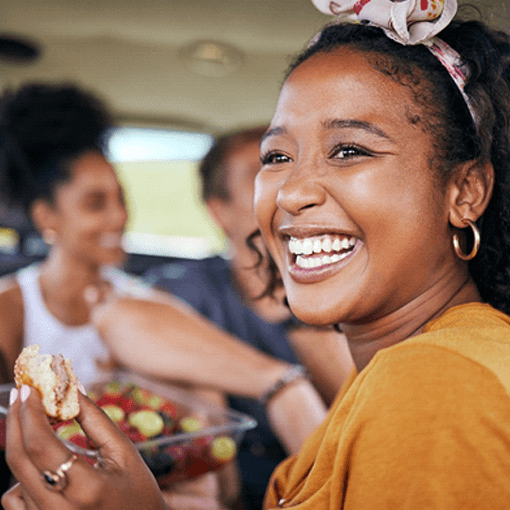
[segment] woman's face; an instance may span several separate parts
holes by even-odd
[[[238,147],[230,154],[225,164],[227,177],[227,187],[230,199],[223,201],[222,216],[224,229],[231,243],[238,248],[244,248],[246,239],[257,227],[254,217],[253,205],[254,185],[254,180],[260,168],[260,149],[258,140],[253,140]]]
[[[296,68],[283,86],[271,125],[261,145],[263,165],[256,179],[255,212],[264,239],[281,273],[291,308],[301,320],[313,324],[366,323],[385,316],[412,301],[456,266],[451,246],[446,195],[440,188],[430,166],[433,153],[432,140],[416,117],[422,113],[413,100],[413,91],[371,67],[363,53],[344,47],[333,52],[317,54]]]
[[[71,179],[57,187],[55,201],[52,211],[59,246],[78,258],[95,265],[120,264],[125,257],[121,242],[128,216],[121,187],[113,167],[99,152],[89,151],[80,156],[71,166]]]

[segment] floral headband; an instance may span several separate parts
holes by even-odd
[[[322,13],[336,15],[339,21],[356,22],[382,28],[388,37],[403,45],[412,45],[421,44],[425,45],[447,70],[463,97],[475,124],[478,128],[479,119],[470,99],[464,90],[469,74],[467,67],[463,63],[460,55],[448,44],[435,36],[451,22],[457,10],[457,0],[335,0],[311,0]],[[311,44],[316,41],[315,37]]]

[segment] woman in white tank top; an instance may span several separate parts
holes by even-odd
[[[2,279],[0,287],[0,353],[4,359],[8,374],[12,374],[14,360],[24,345],[39,343],[43,352],[60,353],[72,360],[79,379],[86,385],[96,376],[96,358],[106,359],[108,353],[94,329],[89,323],[89,309],[83,295],[87,285],[106,279],[116,288],[139,287],[124,272],[104,269],[121,265],[125,256],[121,239],[128,218],[122,190],[113,167],[105,158],[105,137],[113,123],[104,105],[95,97],[73,86],[27,85],[15,92],[4,95],[0,103],[0,151],[2,191],[9,202],[25,210],[50,247],[49,254],[44,262],[21,270],[15,275]]]

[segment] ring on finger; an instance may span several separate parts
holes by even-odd
[[[43,479],[46,483],[46,487],[51,490],[60,492],[64,490],[68,483],[67,472],[72,466],[75,461],[78,458],[76,454],[72,454],[69,460],[63,463],[53,472],[47,470],[42,472]]]

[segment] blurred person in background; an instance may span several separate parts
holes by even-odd
[[[0,352],[11,375],[15,358],[24,346],[39,343],[43,352],[59,352],[71,359],[78,378],[86,387],[97,375],[96,359],[107,360],[108,352],[89,320],[89,309],[83,295],[84,289],[92,283],[105,278],[115,287],[122,288],[129,284],[135,285],[135,280],[116,268],[122,266],[125,256],[122,239],[128,216],[122,188],[114,169],[105,157],[107,137],[114,124],[108,109],[98,98],[72,85],[28,84],[15,91],[8,91],[0,99],[0,179],[2,192],[9,204],[23,209],[50,248],[44,262],[34,264],[0,280]],[[147,287],[139,283],[140,290]]]
[[[299,363],[305,365],[315,387],[328,407],[341,385],[354,366],[344,337],[332,328],[310,328],[299,322],[284,303],[283,289],[279,289],[276,296],[259,297],[263,292],[267,280],[253,268],[258,260],[246,242],[247,237],[256,229],[253,207],[254,179],[260,167],[259,144],[267,126],[233,130],[218,137],[199,167],[203,201],[212,219],[225,235],[228,243],[227,257],[218,256],[196,260],[185,259],[150,269],[145,276],[147,282],[170,293],[188,303],[205,318],[244,343],[273,358],[293,365]],[[276,465],[299,447],[304,437],[323,416],[322,407],[318,407],[305,418],[304,433],[293,429],[277,437],[269,422],[263,405],[257,400],[239,397],[229,391],[229,405],[234,409],[254,416],[259,424],[256,429],[247,432],[238,452],[238,459],[243,485],[243,501],[246,509],[260,509],[268,481]],[[160,318],[154,318],[160,338],[166,338],[169,351],[164,359],[175,359],[171,346],[184,340],[190,344],[189,330],[183,332],[179,317]],[[129,333],[121,327],[127,317],[112,317],[107,321],[110,326],[117,325],[116,338],[124,344]],[[150,311],[145,310],[147,324],[143,325],[144,345],[147,344],[146,332],[154,327],[149,324]],[[204,355],[204,361],[210,360],[201,351],[193,354],[193,361]],[[227,369],[217,371],[216,378],[221,379]],[[189,375],[197,371],[197,365],[188,369]],[[320,342],[321,350],[313,348],[314,341]],[[129,363],[121,352],[120,363]],[[230,351],[225,353],[227,363],[231,355]],[[289,435],[293,436],[290,443],[285,437]]]
[[[23,209],[49,246],[49,253],[43,262],[31,265],[0,280],[0,357],[3,365],[2,382],[12,381],[14,361],[24,346],[38,343],[43,353],[61,354],[71,360],[79,381],[86,387],[97,378],[100,366],[110,366],[109,349],[103,343],[90,319],[90,310],[83,292],[91,283],[107,282],[116,294],[136,295],[145,299],[157,299],[148,285],[119,269],[125,260],[122,239],[128,216],[122,187],[112,166],[106,156],[107,139],[114,122],[105,104],[95,96],[73,85],[28,84],[15,91],[6,91],[0,99],[0,185],[3,196],[9,204]],[[198,482],[176,486],[175,494],[167,494],[166,499],[174,499],[177,506],[203,489]],[[235,498],[237,480],[230,466],[221,482],[229,495],[225,499]],[[218,492],[218,501],[224,496],[219,493],[215,476],[205,475],[203,481],[206,493]],[[225,403],[221,395],[202,391],[200,395],[218,404]]]

